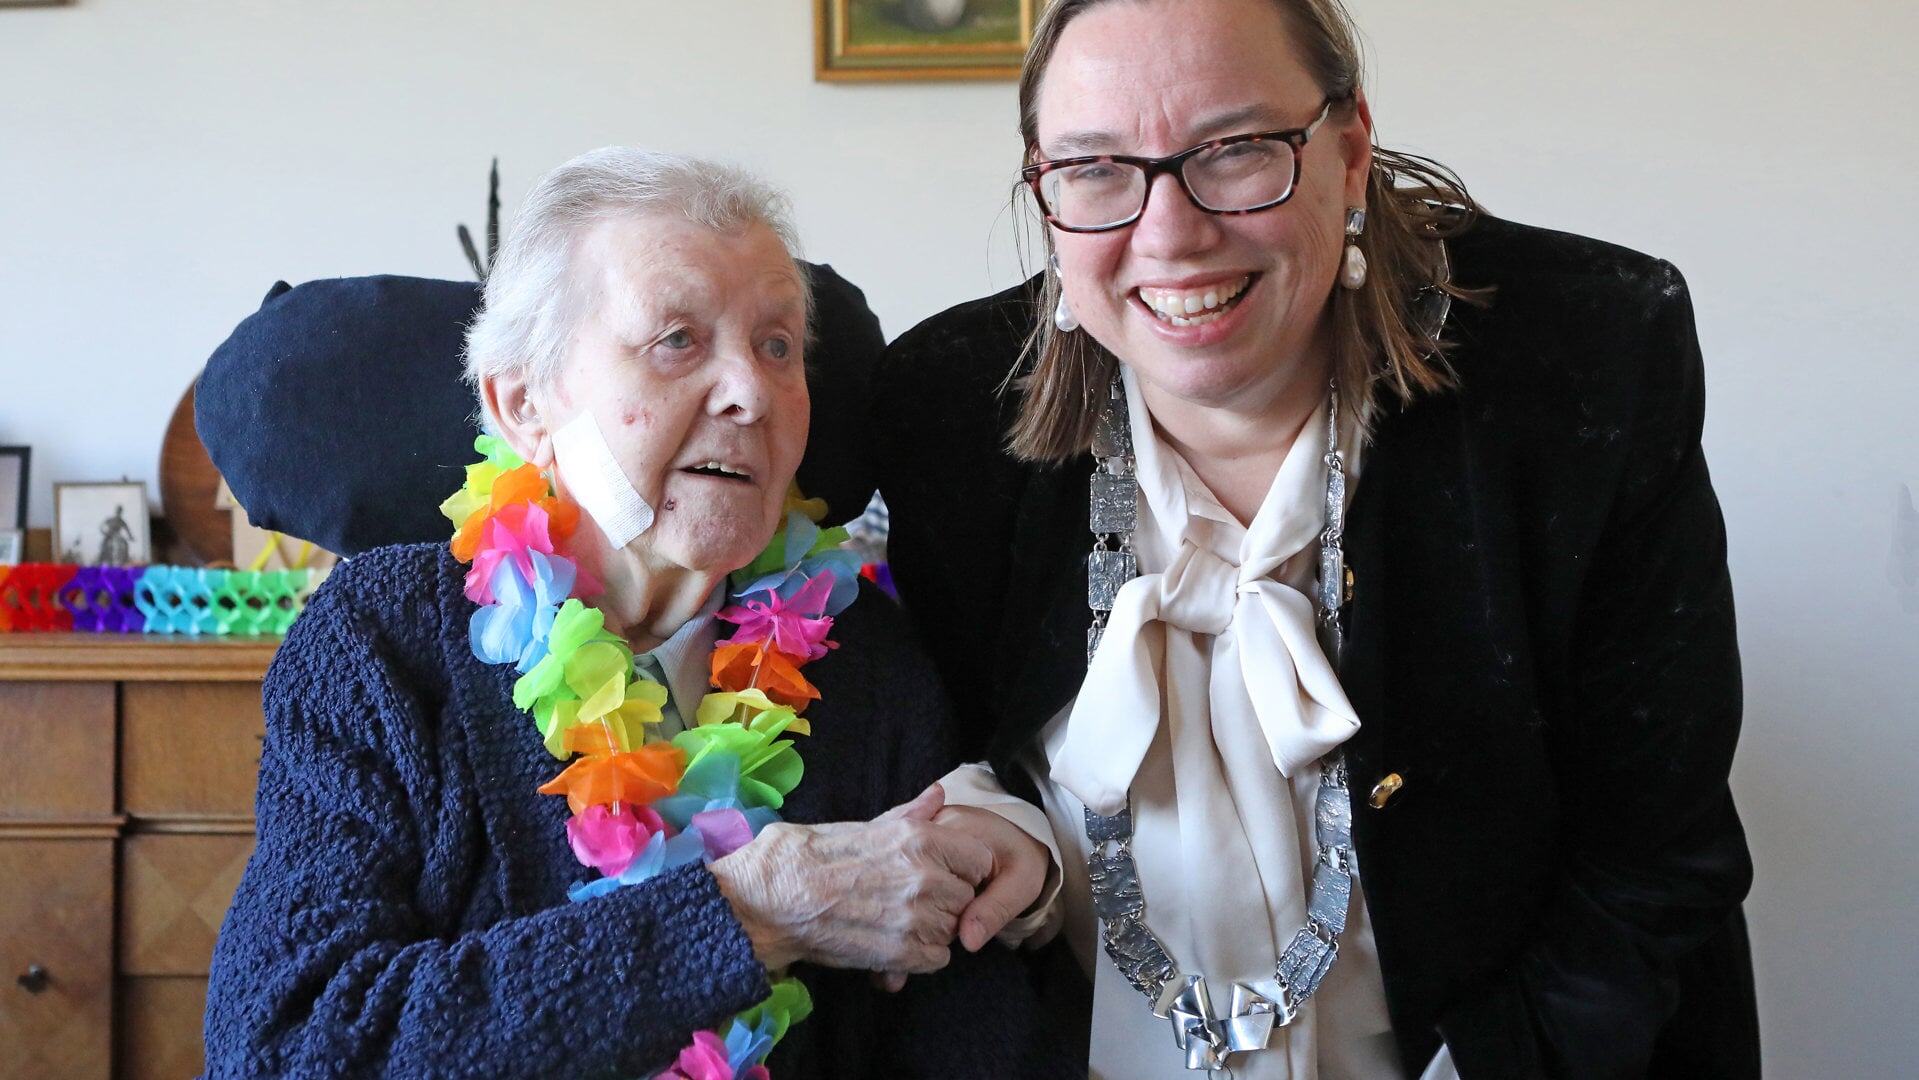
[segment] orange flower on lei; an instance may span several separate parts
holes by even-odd
[[[566,796],[572,813],[579,816],[588,806],[621,804],[642,806],[674,793],[685,766],[685,753],[670,743],[650,743],[630,752],[605,754],[608,743],[604,730],[595,725],[583,725],[568,731],[567,748],[588,751],[552,780],[537,789],[542,794]]]
[[[579,521],[578,507],[551,494],[547,480],[536,466],[525,464],[502,473],[493,480],[487,506],[469,516],[460,526],[452,541],[452,554],[462,562],[472,562],[478,552],[483,538],[484,524],[500,509],[518,502],[532,503],[547,511],[549,534],[556,546],[572,536]]]
[[[771,700],[800,713],[810,701],[820,699],[820,693],[799,671],[794,659],[758,641],[716,645],[711,662],[711,681],[713,686],[732,694],[753,688],[761,691]]]

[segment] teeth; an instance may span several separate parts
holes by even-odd
[[[718,461],[709,461],[695,468],[699,469],[716,471],[730,475],[744,476],[748,474],[743,470],[735,468]]]
[[[1221,309],[1243,291],[1251,280],[1250,275],[1230,284],[1209,286],[1201,290],[1186,292],[1142,288],[1137,292],[1141,301],[1163,318],[1167,319],[1177,326],[1187,326],[1210,320],[1222,313]]]

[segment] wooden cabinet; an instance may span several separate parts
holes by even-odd
[[[202,1068],[201,1019],[213,941],[253,845],[252,805],[263,729],[259,685],[278,641],[117,635],[0,633],[0,980],[0,1074],[23,1077],[179,1080]]]

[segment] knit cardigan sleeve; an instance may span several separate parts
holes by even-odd
[[[444,615],[429,586],[394,585],[410,569],[431,580],[430,563],[386,559],[376,551],[337,571],[294,627],[268,677],[264,693],[267,721],[257,804],[258,841],[219,938],[211,974],[205,1030],[208,1076],[645,1076],[668,1063],[697,1029],[709,1027],[767,994],[766,975],[709,871],[695,866],[592,900],[522,914],[475,918],[466,896],[485,891],[499,864],[487,858],[474,778],[461,776],[445,746],[459,737],[439,721],[446,690],[429,686],[430,636]]]

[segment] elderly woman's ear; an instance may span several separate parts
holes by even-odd
[[[522,459],[543,469],[553,462],[552,430],[542,409],[544,396],[534,392],[523,374],[481,376],[480,394],[487,417],[500,435]]]

